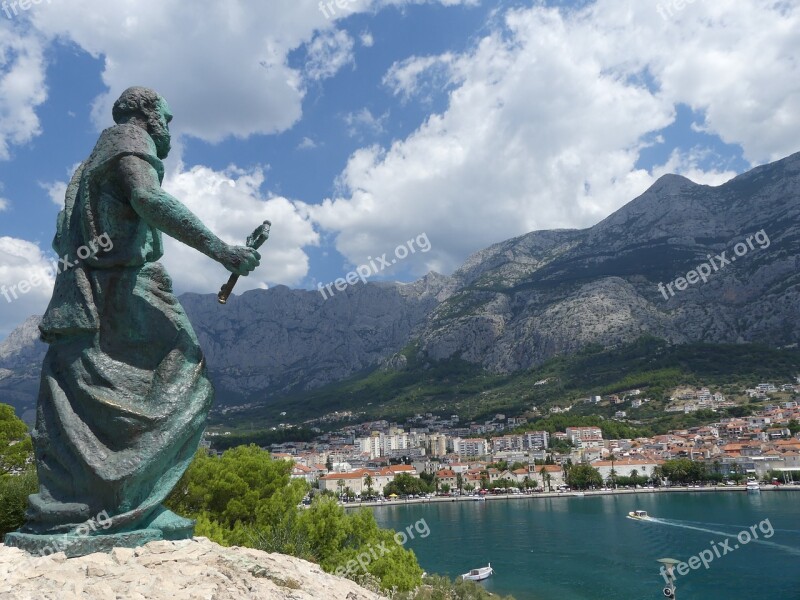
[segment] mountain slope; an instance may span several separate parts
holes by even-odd
[[[645,332],[674,342],[757,342],[775,345],[795,344],[800,336],[800,326],[796,318],[800,305],[798,263],[800,252],[800,153],[746,173],[719,187],[702,186],[675,175],[663,176],[645,193],[597,225],[586,230],[535,232],[501,243],[475,254],[453,275],[458,291],[436,308],[421,336],[423,351],[435,360],[457,356],[496,372],[510,372],[539,364],[553,355],[574,352],[589,343],[612,345],[630,342]],[[707,279],[673,295],[659,290],[658,283],[669,283],[713,258],[723,252],[733,261],[710,274]],[[734,245],[750,238],[752,244],[741,257],[734,254]],[[751,236],[763,230],[760,244]]]
[[[287,397],[303,403],[309,390],[362,373],[365,378],[379,365],[399,371],[409,369],[409,361],[429,366],[440,360],[497,376],[535,367],[556,356],[575,353],[593,343],[607,348],[622,347],[647,334],[674,344],[755,342],[772,347],[795,345],[800,339],[798,316],[800,305],[800,153],[743,174],[720,187],[701,186],[675,174],[662,177],[647,191],[593,227],[582,230],[536,231],[475,252],[450,278],[433,273],[412,284],[371,283],[353,286],[325,301],[317,291],[291,290],[285,287],[247,292],[222,308],[213,295],[185,294],[181,299],[197,331],[218,392],[217,407],[247,404],[282,404]],[[35,320],[27,322],[0,346],[0,400],[14,404],[22,412],[32,410],[44,346],[35,341]],[[708,278],[670,296],[664,287],[689,271],[725,252],[731,263],[708,271]],[[734,246],[750,239],[744,253],[735,257]],[[415,356],[399,352],[414,347]]]

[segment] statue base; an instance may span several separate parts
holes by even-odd
[[[181,517],[161,506],[145,528],[126,532],[104,534],[100,533],[90,535],[77,533],[69,534],[36,534],[17,531],[8,533],[3,541],[6,546],[18,548],[36,556],[44,556],[62,552],[69,558],[83,556],[99,552],[109,553],[113,548],[135,548],[154,541],[175,541],[193,538],[195,521]]]
[[[45,556],[62,552],[69,558],[83,556],[99,552],[107,553],[116,547],[135,548],[153,541],[164,540],[164,532],[157,529],[147,529],[114,534],[89,536],[85,535],[54,534],[43,535],[14,532],[8,533],[3,541],[6,546],[19,548],[35,556]]]

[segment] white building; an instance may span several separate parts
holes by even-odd
[[[488,454],[489,450],[486,440],[482,438],[453,438],[453,451],[460,457],[479,457]]]
[[[598,427],[566,427],[566,433],[567,439],[574,444],[578,444],[581,440],[593,440],[598,439],[602,440],[602,430]]]
[[[388,435],[381,432],[373,432],[369,437],[359,438],[355,442],[361,452],[368,453],[370,458],[372,459],[391,455],[397,451],[403,451],[411,448],[410,438],[409,433],[393,431]]]
[[[613,468],[617,477],[630,477],[634,469],[638,476],[650,476],[654,467],[660,464],[654,460],[633,458],[623,458],[613,462]],[[591,462],[591,466],[595,467],[600,473],[604,481],[610,477],[612,468],[612,462],[607,460]]]
[[[549,433],[545,431],[533,431],[531,432],[527,432],[523,434],[523,449],[541,450],[549,447]]]

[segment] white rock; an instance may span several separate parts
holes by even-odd
[[[0,571],[3,575],[3,585],[0,591],[0,600],[112,600],[119,598],[130,600],[237,600],[248,599],[295,600],[386,600],[383,596],[363,589],[353,582],[324,573],[317,565],[292,557],[244,548],[225,548],[204,538],[175,542],[153,542],[136,550],[116,548],[109,554],[100,553],[72,559],[57,557],[31,557],[17,549],[0,545]]]

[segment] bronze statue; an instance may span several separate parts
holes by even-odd
[[[227,245],[206,228],[190,210],[160,187],[165,172],[162,162],[170,150],[169,122],[173,119],[168,103],[153,90],[134,86],[122,94],[113,107],[115,126],[103,131],[90,157],[79,166],[68,187],[64,209],[59,213],[54,250],[72,265],[58,274],[53,296],[40,327],[42,338],[50,347],[43,364],[35,429],[33,433],[40,491],[30,497],[26,525],[6,537],[5,543],[41,554],[46,547],[78,555],[119,546],[134,546],[158,539],[191,538],[194,523],[167,510],[162,503],[190,463],[201,439],[213,395],[203,355],[185,312],[174,295],[170,277],[158,261],[163,254],[162,232],[206,254],[236,275],[245,276],[259,265],[260,256],[254,248]],[[103,236],[114,243],[80,261],[69,258],[77,247],[90,247]],[[103,527],[91,527],[101,514]]]

